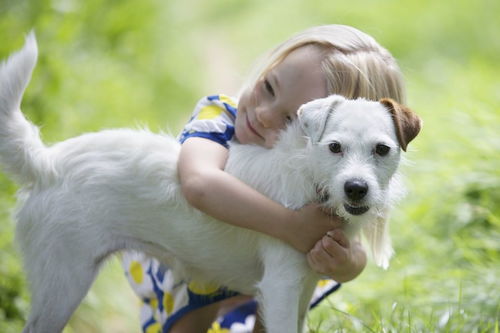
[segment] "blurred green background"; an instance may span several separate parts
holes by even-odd
[[[36,31],[40,52],[38,65],[23,102],[23,110],[41,129],[45,141],[54,142],[89,131],[113,127],[147,126],[155,131],[164,130],[176,133],[187,119],[196,101],[203,95],[220,92],[235,94],[251,65],[263,52],[296,32],[313,25],[335,23],[352,25],[372,35],[398,59],[407,81],[409,104],[424,120],[425,127],[407,155],[411,162],[401,167],[407,179],[409,195],[393,214],[391,230],[397,254],[388,271],[383,271],[370,264],[361,277],[349,283],[309,315],[310,332],[499,332],[500,291],[500,2],[496,0],[475,0],[437,1],[355,0],[351,1],[245,0],[140,0],[135,1],[101,0],[0,0],[0,57],[4,58],[22,45],[24,36],[32,27]],[[64,332],[139,332],[138,302],[126,282],[117,259],[113,259],[107,266]],[[20,332],[30,302],[18,254],[13,241],[13,223],[10,215],[14,204],[15,184],[0,173],[0,332]]]

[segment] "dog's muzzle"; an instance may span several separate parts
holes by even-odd
[[[368,184],[364,180],[360,179],[350,179],[345,182],[344,187],[345,196],[349,199],[349,203],[344,203],[344,207],[347,212],[352,215],[361,215],[367,212],[370,207],[361,204],[361,202],[366,196],[369,190]]]

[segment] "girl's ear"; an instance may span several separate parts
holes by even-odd
[[[304,133],[311,139],[312,143],[318,143],[322,137],[328,119],[330,115],[337,106],[345,100],[344,97],[337,95],[332,95],[328,97],[314,100],[303,105],[299,109],[297,113],[299,122]]]
[[[379,102],[387,108],[392,117],[393,122],[395,127],[397,136],[400,146],[403,151],[407,151],[406,150],[408,143],[412,141],[417,135],[421,129],[423,124],[421,119],[410,109],[408,107],[404,106],[389,98],[382,98]]]

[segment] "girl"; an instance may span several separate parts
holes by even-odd
[[[200,100],[179,139],[182,144],[178,167],[183,194],[191,205],[211,216],[230,224],[254,230],[281,239],[305,254],[312,269],[333,279],[320,282],[311,304],[313,306],[340,286],[337,282],[346,282],[358,276],[366,265],[366,255],[359,242],[349,242],[340,229],[340,220],[322,212],[318,205],[311,204],[297,211],[290,210],[271,200],[225,172],[224,167],[228,154],[228,145],[231,140],[272,148],[280,130],[295,118],[299,106],[311,100],[337,93],[348,98],[363,97],[374,101],[387,96],[401,103],[405,102],[403,78],[394,58],[371,37],[351,27],[339,25],[327,25],[310,28],[294,36],[274,49],[255,70],[241,91],[238,101],[223,95],[208,96]],[[254,328],[256,303],[248,296],[240,295],[223,287],[202,285],[194,281],[178,280],[170,269],[161,265],[157,261],[138,254],[127,254],[124,258],[124,266],[131,284],[144,301],[141,319],[143,332],[205,332],[212,325],[211,332],[250,331]]]

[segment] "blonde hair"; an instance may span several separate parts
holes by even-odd
[[[323,73],[327,82],[327,88],[328,94],[338,94],[350,99],[361,97],[371,100],[377,100],[388,97],[404,104],[406,99],[404,81],[400,69],[392,55],[372,37],[352,27],[343,25],[325,25],[310,28],[292,37],[275,48],[264,57],[262,62],[257,65],[243,88],[251,87],[277,65],[289,54],[300,47],[309,46],[317,46],[323,56],[321,65]]]

